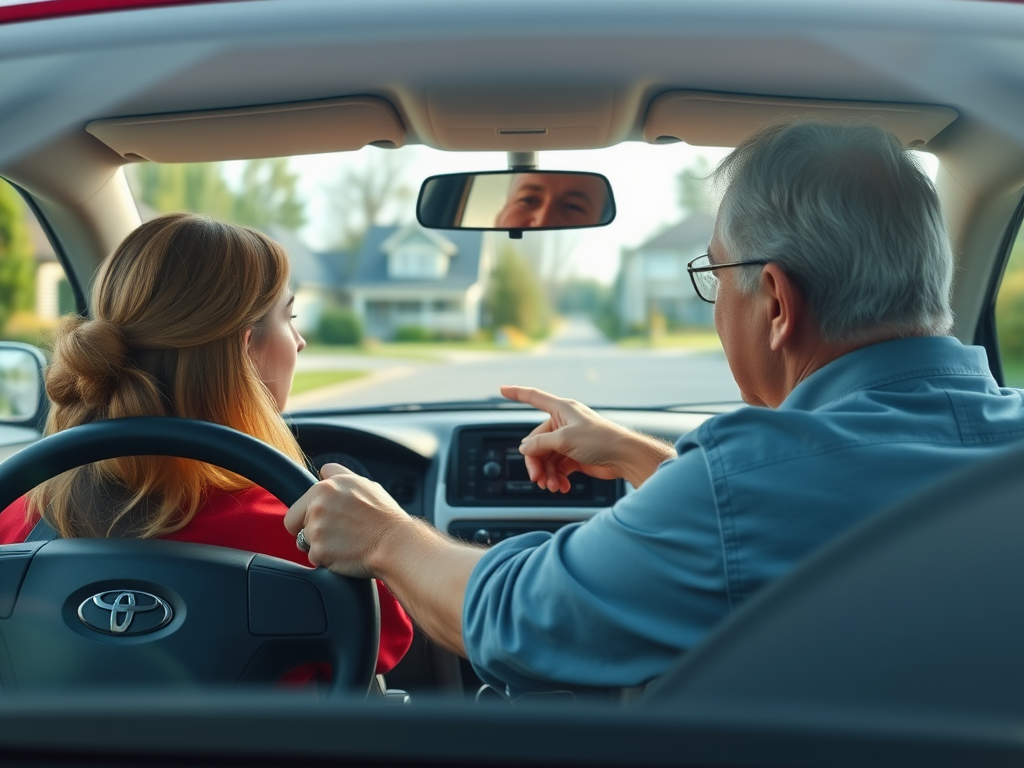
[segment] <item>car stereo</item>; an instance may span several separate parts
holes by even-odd
[[[609,507],[625,492],[621,480],[595,480],[579,472],[570,476],[571,488],[567,494],[555,493],[540,488],[529,479],[524,458],[519,452],[520,441],[533,429],[532,425],[481,426],[458,427],[453,435],[447,486],[447,503],[452,506],[540,506]]]

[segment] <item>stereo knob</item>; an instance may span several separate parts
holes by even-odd
[[[485,477],[489,479],[494,479],[499,477],[502,471],[501,465],[494,461],[487,461],[482,468],[482,472]]]
[[[487,545],[491,545],[491,533],[486,529],[478,529],[473,535],[473,540],[475,543]]]

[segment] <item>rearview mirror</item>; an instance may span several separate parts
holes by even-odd
[[[531,170],[449,174],[430,177],[422,185],[417,205],[417,219],[422,226],[430,228],[508,231],[512,237],[521,236],[522,231],[569,229],[608,225],[615,218],[615,205],[611,187],[606,177],[595,173],[586,173]]]

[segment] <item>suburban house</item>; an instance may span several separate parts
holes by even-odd
[[[391,339],[402,327],[418,327],[442,336],[465,337],[477,332],[481,325],[481,308],[487,278],[492,262],[490,238],[477,231],[438,232],[424,229],[416,223],[402,226],[370,227],[356,252],[312,253],[292,235],[277,231],[270,233],[287,248],[292,257],[293,281],[296,292],[297,326],[301,332],[314,329],[325,306],[332,302],[347,306],[363,322],[365,335],[372,338]]]
[[[413,224],[402,226],[370,227],[357,251],[313,252],[295,233],[273,225],[266,232],[288,250],[291,263],[291,280],[295,295],[296,328],[304,334],[316,331],[323,310],[331,305],[347,307],[362,321],[367,338],[392,339],[399,328],[414,326],[442,336],[469,337],[480,329],[485,285],[493,262],[491,238],[478,231],[435,232]],[[27,217],[36,265],[36,315],[46,326],[53,326],[61,313],[74,310],[74,303],[61,266],[35,217]],[[155,212],[142,210],[144,219],[152,218]]]
[[[649,240],[636,249],[625,251],[622,256],[617,308],[623,330],[647,328],[653,317],[664,318],[664,322],[676,326],[709,326],[713,324],[713,305],[703,301],[696,295],[686,269],[689,261],[706,252],[714,228],[714,217],[700,213],[695,213]]]
[[[35,314],[43,327],[53,327],[62,313],[73,312],[75,308],[73,295],[65,277],[63,266],[59,262],[50,242],[35,216],[25,207],[25,220],[36,266],[35,279]]]
[[[294,306],[295,326],[300,333],[310,335],[316,331],[324,308],[331,305],[346,305],[344,287],[350,275],[352,255],[344,251],[312,252],[294,232],[271,224],[267,229],[267,234],[283,246],[289,254],[291,265],[291,281],[295,296]]]

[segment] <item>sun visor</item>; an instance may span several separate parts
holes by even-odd
[[[881,126],[896,134],[906,147],[919,147],[925,145],[958,117],[959,113],[950,107],[929,105],[782,98],[692,91],[674,91],[662,94],[653,100],[644,123],[643,139],[650,143],[666,143],[679,140],[694,146],[714,146],[733,147],[764,126],[779,121],[806,118],[815,118],[828,121],[867,122]]]
[[[356,150],[369,144],[398,148],[405,144],[405,131],[396,112],[388,102],[374,97],[352,97],[334,99],[218,110],[113,118],[93,121],[86,126],[87,131],[127,160],[146,160],[162,163],[180,163],[262,158]]]

